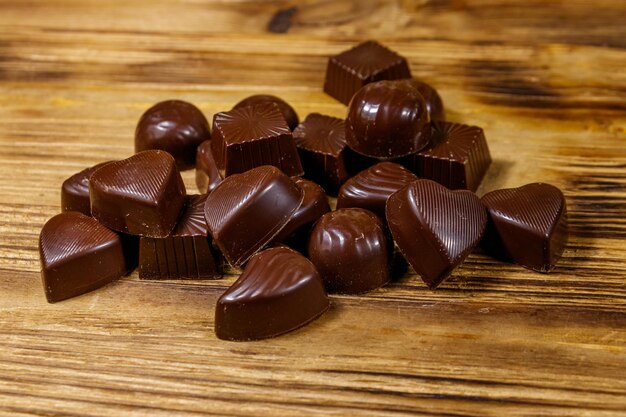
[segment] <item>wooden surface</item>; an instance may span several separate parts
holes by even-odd
[[[29,1],[0,1],[0,415],[5,416],[269,416],[306,415],[603,416],[626,415],[626,46],[625,3],[617,1],[411,0],[395,1],[304,1],[295,9],[289,1],[145,0],[83,1],[79,0]],[[255,343],[230,343],[216,340],[213,331],[214,302],[235,277],[213,282],[140,282],[135,274],[97,292],[54,305],[46,304],[39,276],[37,237],[44,222],[59,211],[61,181],[72,173],[100,161],[126,157],[132,153],[134,126],[143,110],[161,99],[180,98],[196,103],[210,116],[252,93],[274,93],[292,103],[302,117],[313,111],[344,117],[346,108],[321,92],[327,57],[367,38],[377,38],[408,58],[414,75],[434,84],[444,97],[450,119],[483,126],[495,160],[479,192],[536,181],[550,182],[564,189],[570,211],[571,241],[557,270],[545,276],[474,253],[438,291],[429,291],[416,276],[407,275],[382,289],[362,297],[334,297],[331,311],[313,324],[283,337]],[[184,175],[193,190],[193,172]]]

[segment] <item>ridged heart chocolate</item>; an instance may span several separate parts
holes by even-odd
[[[446,279],[451,273],[471,252],[479,243],[483,235],[487,220],[486,212],[478,197],[472,192],[463,190],[452,191],[437,183],[429,180],[416,180],[395,193],[387,200],[386,213],[388,224],[395,241],[403,255],[428,286],[433,289]]]
[[[567,239],[567,212],[566,203],[562,192],[557,188],[549,184],[541,183],[533,183],[517,188],[497,190],[484,195],[481,200],[488,210],[489,220],[486,234],[482,244],[488,252],[498,257],[512,261],[525,267],[540,272],[548,272],[552,270],[561,256],[565,247]]]

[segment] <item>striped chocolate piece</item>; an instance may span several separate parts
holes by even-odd
[[[101,167],[110,162],[111,161],[106,161],[85,169],[73,175],[65,180],[62,185],[61,196],[61,212],[72,211],[77,211],[89,216],[91,215],[89,192],[89,178],[91,174]]]

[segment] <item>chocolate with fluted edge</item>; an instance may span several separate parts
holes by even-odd
[[[325,214],[314,226],[309,239],[308,248],[308,256],[321,274],[326,289],[328,293],[357,294],[367,292],[383,286],[389,281],[391,274],[391,243],[388,239],[382,222],[376,215],[369,211],[358,208],[344,208]]]
[[[213,130],[211,142],[211,146],[215,160],[219,169],[225,169],[225,176],[243,172],[262,165],[273,165],[283,171],[286,175],[293,176],[303,175],[303,171],[291,131],[277,105],[271,102],[251,106],[241,107],[230,111],[217,113],[213,119]]]
[[[266,103],[275,103],[284,117],[290,129],[293,130],[299,125],[299,119],[297,114],[291,105],[290,105],[285,101],[278,97],[272,95],[262,94],[258,95],[253,95],[246,98],[237,103],[233,108],[234,109]]]
[[[324,313],[330,307],[330,301],[326,295],[320,275],[312,263],[302,255],[286,247],[276,247],[262,251],[251,258],[240,277],[217,301],[215,317],[215,331],[218,338],[228,340],[238,341],[255,340],[278,336],[301,327],[314,320]]]
[[[205,215],[209,231],[215,242],[231,265],[238,267],[242,265],[255,253],[271,241],[289,221],[303,201],[305,191],[277,168],[272,166],[261,166],[242,173],[229,176],[207,197],[205,205]]]
[[[366,41],[348,50],[329,58],[324,86],[324,92],[346,105],[357,91],[366,84],[381,80],[389,80],[411,78],[411,73],[406,59],[378,43],[374,41]]]
[[[305,174],[305,177],[321,185],[329,195],[336,195],[339,188],[349,177],[343,155],[346,145],[344,120],[316,113],[312,113],[294,130],[293,134]]]
[[[168,152],[157,150],[151,150],[138,153],[124,160],[109,163],[94,171],[89,180],[91,213],[102,224],[114,230],[139,236],[160,238],[168,236],[176,224],[184,204],[186,192],[183,181],[174,159]]]
[[[190,103],[179,100],[167,100],[155,104],[142,115],[135,130],[135,152],[158,149],[169,152],[175,159],[180,170],[192,169],[195,165],[196,155],[196,149],[200,143],[211,138],[207,119],[197,107]]]
[[[143,279],[216,279],[221,277],[221,260],[218,252],[213,248],[211,239],[208,234],[204,212],[204,207],[207,195],[194,195],[186,197],[185,207],[176,226],[170,235],[164,238],[153,238],[141,237],[140,242],[139,277]]]
[[[541,183],[533,183],[517,188],[497,190],[485,194],[480,201],[487,207],[489,220],[482,247],[489,253],[539,272],[549,272],[554,269],[563,252],[566,245],[568,235],[567,210],[565,199],[562,192],[557,188],[549,184]]]
[[[73,175],[65,180],[62,185],[61,194],[61,212],[72,211],[76,211],[84,214],[90,216],[91,212],[89,196],[89,178],[94,171],[112,161],[106,161],[85,169]]]
[[[410,79],[405,81],[419,92],[425,100],[426,106],[432,120],[445,120],[445,114],[443,102],[437,91],[430,85],[422,81],[415,79]]]
[[[428,145],[431,133],[430,118],[424,99],[417,90],[404,81],[379,81],[365,86],[358,91],[351,100],[346,121],[346,142],[351,149],[365,156],[387,159],[413,154]]]
[[[426,284],[433,289],[442,283],[451,273],[471,252],[479,243],[483,235],[487,219],[486,211],[479,199],[473,192],[464,190],[452,191],[437,183],[429,180],[416,180],[389,197],[386,206],[386,214],[389,228],[400,251]]]
[[[215,189],[223,179],[215,161],[212,153],[210,140],[208,140],[199,145],[197,149],[196,166],[196,184],[199,190],[203,194],[208,193]]]

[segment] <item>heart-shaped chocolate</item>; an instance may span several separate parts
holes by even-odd
[[[127,159],[107,164],[95,171],[91,176],[89,182],[91,213],[102,224],[117,231],[145,237],[162,238],[168,236],[174,227],[184,205],[186,192],[183,181],[173,157],[165,151],[151,150],[138,153]]]
[[[486,251],[500,258],[510,260],[527,268],[540,272],[548,272],[552,270],[563,253],[567,240],[567,212],[566,203],[562,192],[557,188],[549,184],[541,183],[533,183],[517,188],[497,190],[490,192],[483,196],[481,200],[487,208],[489,220],[483,244]]]
[[[93,218],[78,212],[70,211],[56,215],[45,224],[40,233],[39,246],[43,283],[46,296],[49,302],[55,302],[83,294],[105,285],[110,282],[123,276],[127,269],[121,237],[116,233],[108,229]]]
[[[328,309],[330,302],[325,293],[321,277],[313,264],[302,255],[283,246],[263,250],[251,258],[240,277],[219,299],[216,306],[215,331],[218,338],[228,340],[254,340],[277,336],[303,326],[317,318]]]
[[[448,277],[455,267],[463,261],[479,243],[484,232],[487,220],[486,212],[478,197],[472,192],[464,190],[452,191],[434,181],[426,180],[416,180],[389,197],[386,206],[386,215],[390,230],[402,254],[431,289],[435,288]]]

